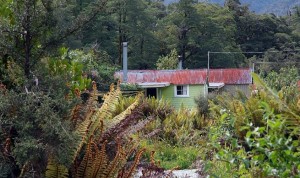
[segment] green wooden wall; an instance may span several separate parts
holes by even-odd
[[[200,96],[201,94],[203,97],[204,93],[204,85],[189,85],[189,97],[175,97],[174,89],[174,85],[170,85],[170,86],[162,88],[158,88],[157,93],[158,91],[158,96],[159,100],[161,98],[171,101],[169,102],[176,108],[180,108],[181,104],[188,108],[194,108],[196,107],[195,98]]]

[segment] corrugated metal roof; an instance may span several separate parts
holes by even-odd
[[[195,69],[191,70],[128,70],[128,83],[134,83],[157,82],[167,82],[173,84],[179,85],[190,84],[205,84],[206,80],[207,73],[207,69]],[[251,69],[210,69],[209,78],[209,82],[215,83],[236,84],[252,84],[251,73]],[[123,73],[124,72],[120,71],[115,73],[115,77],[123,81]]]

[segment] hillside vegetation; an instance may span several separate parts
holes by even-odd
[[[245,6],[234,0],[229,0],[224,7],[190,0],[181,0],[166,7],[162,1],[152,0],[28,0],[22,1],[0,0],[0,177],[31,177],[35,178],[44,177],[54,178],[59,177],[133,177],[137,168],[144,168],[143,177],[169,177],[165,174],[164,169],[176,169],[199,168],[195,162],[202,162],[200,175],[222,177],[300,177],[299,149],[300,97],[297,84],[299,80],[300,18],[300,8],[296,7],[289,15],[280,17],[268,14],[260,15],[254,13]],[[197,109],[185,108],[175,109],[168,101],[145,97],[142,91],[135,85],[124,85],[114,80],[114,72],[122,68],[122,42],[128,42],[128,69],[173,69],[177,67],[178,56],[183,59],[183,69],[207,68],[207,51],[224,53],[210,53],[210,68],[234,68],[249,67],[249,63],[254,62],[252,94],[248,96],[241,93],[237,96],[221,93],[197,98]]]
[[[248,5],[250,10],[258,14],[272,13],[278,16],[281,16],[289,14],[295,6],[299,6],[300,4],[300,2],[296,0],[249,0],[240,0],[240,3],[244,5]],[[222,6],[224,5],[226,0],[202,0],[198,2],[201,2],[214,3],[218,4]],[[168,5],[169,4],[176,2],[178,2],[178,0],[164,0],[164,3]]]

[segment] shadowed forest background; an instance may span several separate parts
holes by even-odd
[[[0,173],[1,177],[131,177],[140,162],[148,163],[148,171],[144,176],[162,173],[161,169],[189,168],[195,160],[204,160],[205,164],[201,175],[261,177],[296,177],[300,175],[299,148],[300,98],[297,84],[299,80],[300,46],[300,7],[295,6],[281,16],[270,14],[256,14],[237,0],[226,0],[224,6],[191,0],[181,0],[166,6],[162,0],[19,0],[0,0]],[[167,101],[144,98],[141,93],[131,97],[121,93],[123,89],[113,77],[115,71],[122,69],[122,42],[129,42],[128,57],[129,69],[177,69],[178,55],[183,59],[183,69],[207,68],[207,51],[224,52],[238,52],[225,54],[211,54],[210,67],[215,68],[230,68],[249,67],[251,62],[261,62],[255,66],[254,82],[258,92],[250,96],[234,96],[223,95],[197,99],[198,106],[197,111],[182,107],[178,112]],[[244,52],[263,52],[249,54]]]

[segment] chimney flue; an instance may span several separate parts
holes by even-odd
[[[178,69],[181,70],[182,70],[182,56],[180,54],[178,57]]]
[[[128,65],[127,62],[128,58],[127,60],[127,48],[128,42],[123,42],[123,83],[127,83],[128,76],[127,75],[128,66],[126,65]]]

